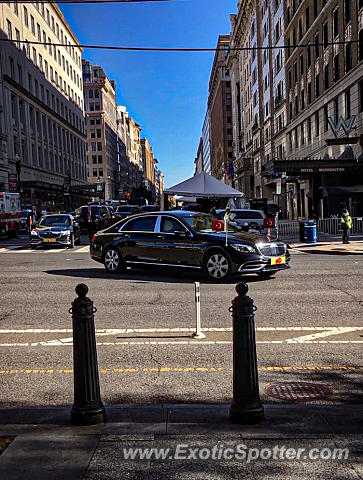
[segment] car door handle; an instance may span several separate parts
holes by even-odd
[[[157,238],[161,239],[165,239],[165,235],[158,235]]]

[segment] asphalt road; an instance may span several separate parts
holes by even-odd
[[[96,323],[102,397],[105,403],[201,402],[206,403],[230,401],[232,393],[232,354],[231,317],[228,309],[235,294],[234,286],[241,278],[222,284],[210,282],[197,274],[162,271],[130,271],[125,274],[113,275],[106,273],[102,266],[91,260],[84,244],[72,250],[60,249],[33,251],[26,249],[25,240],[0,241],[0,353],[1,357],[0,384],[0,405],[51,405],[72,403],[73,390],[71,317],[68,310],[75,296],[74,289],[78,283],[87,283],[90,295],[97,308]],[[363,309],[362,287],[363,261],[361,256],[335,256],[292,253],[291,270],[278,273],[274,279],[262,280],[251,275],[241,279],[249,284],[249,293],[257,306],[256,318],[260,389],[264,402],[295,401],[291,396],[275,399],[270,392],[287,391],[280,383],[305,382],[326,386],[328,391],[319,399],[319,392],[305,397],[305,401],[340,403],[345,402],[360,402],[361,355],[363,339],[362,313]],[[202,326],[207,336],[202,340],[193,340],[191,336],[194,326],[194,281],[201,281],[201,304]],[[277,388],[266,388],[277,383]]]

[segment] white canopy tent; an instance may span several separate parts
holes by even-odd
[[[244,194],[221,181],[204,172],[202,172],[182,182],[164,190],[164,194],[171,195],[176,195],[189,197],[206,198],[230,198],[234,197],[243,198]]]

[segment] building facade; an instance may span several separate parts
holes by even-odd
[[[210,153],[211,173],[214,177],[227,183],[231,183],[231,175],[233,163],[233,141],[232,118],[232,103],[231,84],[229,72],[226,61],[229,49],[229,35],[221,35],[218,39],[217,48],[211,72],[209,86],[208,103],[210,134]]]
[[[145,138],[141,138],[141,146],[142,152],[143,166],[144,184],[146,189],[151,193],[153,201],[155,200],[155,167],[158,161],[154,157],[152,147],[149,141]]]
[[[200,138],[196,157],[194,161],[195,165],[195,171],[194,173],[195,175],[200,173],[204,171],[203,154],[203,139],[201,136]]]
[[[81,62],[82,49],[56,4],[40,3],[12,3],[2,2],[0,6],[0,35],[2,39],[0,54],[0,190],[8,190],[8,174],[19,174],[22,205],[27,206],[33,203],[43,206],[58,208],[65,207],[67,202],[64,193],[69,191],[69,183],[76,186],[86,182],[87,174],[86,168],[82,73]]]
[[[120,170],[117,133],[116,110],[116,83],[108,78],[102,67],[94,65],[83,59],[83,70],[84,98],[87,140],[88,179],[89,183],[101,185],[104,199],[109,199],[118,198],[120,186]]]
[[[363,2],[359,0],[306,0],[300,3],[287,0],[285,20],[285,42],[288,47],[286,53],[286,87],[287,117],[285,154],[266,164],[264,174],[267,179],[277,175],[281,176],[282,190],[287,216],[291,218],[319,218],[339,213],[344,206],[348,206],[353,215],[363,215],[363,157],[362,152],[363,140]]]

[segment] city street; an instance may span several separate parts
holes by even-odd
[[[86,242],[73,249],[29,250],[25,238],[0,241],[0,294],[1,405],[62,405],[72,403],[73,393],[71,316],[68,311],[75,296],[74,287],[83,281],[89,288],[89,295],[98,310],[95,316],[102,397],[105,403],[214,403],[230,401],[232,393],[232,352],[231,315],[228,310],[235,293],[234,287],[239,277],[228,283],[217,284],[195,274],[163,271],[130,271],[126,274],[110,275],[100,265],[90,259]],[[361,289],[363,273],[361,256],[311,255],[292,250],[291,270],[278,273],[274,279],[262,280],[254,276],[242,278],[249,284],[249,292],[257,307],[256,317],[260,388],[264,402],[294,402],[287,387],[272,385],[289,382],[313,382],[316,386],[305,396],[304,401],[340,403],[360,402],[359,390],[362,367],[360,362],[363,339]],[[206,339],[194,340],[191,336],[195,327],[194,306],[194,281],[201,281],[201,317]]]

